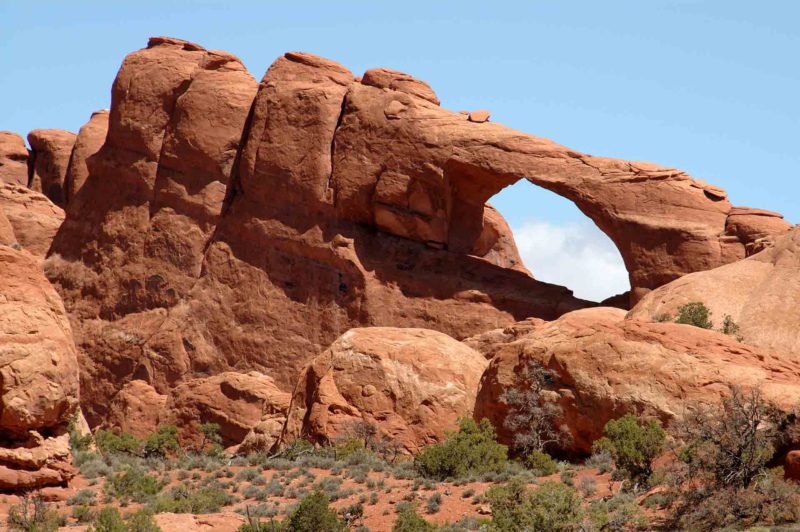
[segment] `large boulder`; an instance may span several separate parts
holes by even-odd
[[[447,335],[431,330],[376,327],[350,330],[334,342],[330,348],[313,360],[303,371],[293,396],[283,440],[287,442],[303,436],[315,442],[326,442],[354,436],[356,424],[364,422],[376,425],[378,438],[385,437],[398,444],[407,452],[419,451],[423,446],[443,440],[446,431],[456,430],[458,418],[472,416],[478,384],[487,363],[482,355]]]
[[[25,141],[22,137],[15,133],[6,131],[0,131],[0,183],[9,183],[24,186],[28,186],[29,176],[29,152],[26,146]]]
[[[57,205],[63,207],[65,203],[64,188],[64,182],[77,134],[68,131],[56,129],[35,129],[28,134],[28,141],[31,147],[32,172],[29,187],[33,190],[42,193]]]
[[[630,312],[629,317],[645,320],[666,314],[676,315],[680,306],[690,302],[703,302],[711,311],[711,320],[715,328],[722,328],[726,315],[738,326],[738,331],[729,331],[739,336],[746,343],[800,361],[800,281],[800,227],[795,227],[787,234],[777,239],[774,245],[746,259],[711,270],[687,275],[655,290],[642,299]]]
[[[0,243],[8,245],[17,245],[42,259],[45,257],[58,230],[64,219],[64,211],[43,195],[20,185],[0,183]]]
[[[204,423],[215,423],[219,425],[223,446],[240,444],[256,426],[262,438],[270,438],[269,443],[264,440],[262,450],[268,450],[278,438],[285,421],[291,394],[279,390],[271,377],[254,371],[248,373],[226,372],[211,377],[192,379],[181,383],[171,396],[161,416],[161,422],[177,425],[184,441],[198,442],[202,437],[197,427]]]
[[[73,475],[67,425],[77,412],[78,400],[78,363],[69,322],[60,298],[41,272],[39,261],[27,252],[0,245],[0,435],[0,490],[31,488],[65,483]]]
[[[502,400],[503,392],[524,385],[525,369],[532,362],[553,371],[553,379],[542,399],[562,405],[563,417],[559,422],[566,425],[573,439],[564,449],[577,453],[588,453],[593,441],[603,435],[603,428],[608,421],[629,413],[657,418],[667,425],[698,403],[717,403],[732,385],[761,389],[765,399],[788,411],[796,407],[800,398],[800,362],[743,344],[724,334],[687,325],[625,319],[625,311],[609,308],[594,308],[569,313],[554,321],[543,323],[522,323],[520,334],[498,334],[496,345],[484,349],[491,362],[482,378],[475,409],[475,418],[489,417],[503,441],[509,442],[512,436],[503,424],[510,409]]]
[[[87,162],[88,158],[98,152],[104,143],[108,130],[109,110],[101,110],[93,113],[88,121],[79,131],[73,147],[63,186],[64,203],[68,204],[73,197],[77,195],[89,176],[89,170]]]

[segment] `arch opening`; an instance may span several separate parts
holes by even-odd
[[[489,202],[506,220],[510,228],[522,261],[537,280],[560,285],[571,289],[576,297],[599,302],[629,291],[630,285],[628,273],[618,248],[610,238],[570,200],[524,179],[520,180],[504,188],[490,198]],[[628,297],[620,298],[624,305]]]

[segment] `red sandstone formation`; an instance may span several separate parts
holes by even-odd
[[[68,215],[53,243],[45,268],[69,307],[80,349],[85,412],[92,425],[104,422],[130,381],[141,381],[172,406],[189,383],[227,372],[242,374],[255,370],[269,376],[284,393],[292,389],[302,368],[348,328],[370,326],[424,327],[461,339],[531,317],[550,320],[591,303],[574,298],[568,289],[536,281],[524,269],[505,220],[485,203],[502,188],[523,178],[572,200],[617,244],[630,274],[633,302],[650,290],[690,272],[711,268],[746,257],[789,227],[777,216],[730,206],[723,191],[671,168],[585,155],[543,139],[488,122],[488,113],[459,114],[440,108],[434,91],[425,83],[390,69],[372,69],[358,81],[343,65],[310,54],[291,52],[277,59],[258,85],[235,56],[172,38],[152,38],[146,48],[127,56],[113,85],[107,135],[100,150],[91,155],[102,136],[102,123],[79,135],[67,175]]]
[[[89,173],[87,159],[98,151],[105,141],[108,128],[109,110],[101,110],[92,114],[90,119],[79,131],[73,147],[64,181],[63,191],[65,204],[69,203],[71,199],[77,195],[88,177]]]
[[[283,440],[288,441],[303,437],[315,442],[325,442],[357,436],[356,425],[366,422],[377,427],[376,440],[386,437],[407,452],[416,452],[426,445],[443,440],[446,431],[456,430],[458,418],[472,416],[479,380],[488,362],[479,353],[444,334],[429,330],[378,327],[349,330],[303,370],[293,396]]]
[[[0,244],[11,245],[17,245],[42,259],[46,256],[55,235],[64,219],[64,214],[62,210],[41,194],[19,185],[0,183]]]
[[[678,307],[690,302],[702,301],[711,311],[711,319],[716,329],[722,328],[725,316],[730,316],[739,328],[733,333],[741,338],[743,342],[794,360],[800,360],[800,281],[800,227],[795,227],[787,234],[777,239],[773,246],[746,259],[711,270],[687,275],[655,290],[642,299],[630,313],[630,317],[647,320],[665,314],[676,315]],[[774,223],[775,218],[765,218],[765,223]],[[763,218],[756,213],[756,219]]]
[[[7,183],[27,186],[29,179],[29,171],[28,167],[29,153],[23,138],[13,132],[0,131],[0,184]]]
[[[73,476],[67,424],[76,412],[78,404],[78,364],[69,323],[61,300],[41,272],[39,262],[30,254],[0,244],[0,436],[0,490],[39,487],[64,483]]]
[[[75,141],[77,135],[67,131],[55,129],[35,129],[28,134],[28,141],[31,147],[32,172],[29,186],[33,191],[41,192],[57,205],[64,207],[64,181]]]
[[[602,307],[571,312],[552,322],[531,324],[523,322],[519,335],[506,333],[493,344],[485,342],[484,353],[492,360],[482,378],[475,408],[475,419],[486,417],[492,421],[504,442],[511,439],[503,423],[509,408],[500,400],[504,391],[522,384],[525,366],[530,360],[554,371],[555,379],[546,398],[559,403],[565,412],[562,421],[570,430],[572,439],[569,450],[587,454],[593,441],[602,436],[606,422],[628,413],[656,417],[666,424],[679,416],[694,403],[714,403],[728,392],[728,385],[761,388],[765,399],[789,411],[800,402],[800,362],[771,354],[743,344],[724,334],[691,326],[626,319],[623,310]]]

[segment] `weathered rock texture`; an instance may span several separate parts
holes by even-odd
[[[728,390],[728,386],[759,387],[766,399],[789,411],[800,402],[800,361],[790,360],[738,342],[729,336],[691,326],[626,319],[622,309],[600,308],[575,311],[547,324],[523,322],[521,334],[503,333],[492,348],[484,341],[484,352],[492,360],[483,376],[475,407],[475,418],[488,417],[498,429],[502,441],[510,441],[510,436],[503,423],[509,408],[500,400],[504,391],[523,385],[524,367],[532,361],[552,370],[555,376],[545,400],[557,401],[563,408],[563,422],[570,431],[573,440],[567,449],[581,453],[589,452],[593,441],[601,436],[606,422],[628,413],[655,417],[668,424],[696,403],[716,403]]]
[[[108,129],[109,110],[101,110],[92,114],[90,119],[79,131],[73,147],[64,181],[63,192],[65,204],[69,204],[71,198],[78,194],[89,175],[87,159],[98,151],[105,141]]]
[[[35,129],[28,134],[28,141],[31,147],[32,172],[29,186],[32,190],[41,192],[57,205],[64,207],[64,182],[76,136],[75,134],[67,131],[55,129]]]
[[[39,262],[27,252],[0,245],[0,489],[30,488],[63,483],[73,476],[67,426],[78,405],[78,373],[77,358],[70,328],[62,302],[41,272]]]
[[[29,179],[29,169],[28,165],[29,157],[29,153],[23,138],[17,134],[12,132],[0,131],[0,183],[7,183],[27,186]]]
[[[446,431],[456,430],[458,418],[472,416],[479,380],[488,363],[482,355],[447,335],[430,330],[377,327],[350,330],[332,344],[330,348],[312,361],[303,371],[293,396],[283,440],[287,442],[302,436],[315,442],[334,441],[338,438],[354,437],[356,423],[365,422],[375,425],[378,430],[377,438],[384,436],[401,445],[406,452],[414,452],[429,444],[442,440]]]
[[[730,316],[739,327],[737,333],[745,343],[800,361],[800,263],[800,227],[795,227],[789,233],[778,239],[774,246],[746,259],[711,270],[687,275],[655,290],[642,299],[630,313],[630,317],[646,320],[664,314],[676,315],[678,307],[686,303],[698,301],[703,302],[711,311],[711,319],[716,328],[721,328],[726,315]]]
[[[253,427],[257,428],[263,450],[269,450],[280,435],[290,402],[290,394],[277,389],[273,379],[254,371],[247,373],[226,372],[211,377],[194,379],[183,382],[175,390],[166,406],[162,421],[177,425],[185,441],[197,441],[201,436],[197,429],[201,423],[217,423],[220,427],[220,434],[224,446],[237,444],[243,441]],[[256,442],[251,439],[250,445],[255,446]]]
[[[359,81],[342,65],[310,54],[291,52],[277,59],[258,86],[236,57],[173,38],[151,38],[147,48],[127,56],[114,83],[106,141],[96,154],[85,159],[89,175],[71,203],[46,265],[49,278],[58,285],[71,314],[82,351],[85,412],[90,423],[100,423],[121,386],[135,378],[150,384],[158,394],[172,396],[178,383],[224,372],[258,371],[273,378],[280,390],[291,391],[302,367],[348,328],[370,326],[425,327],[460,339],[528,317],[551,319],[591,303],[574,298],[568,289],[535,281],[523,267],[505,220],[485,202],[500,189],[524,177],[574,201],[617,244],[631,275],[634,298],[685,273],[705,269],[744,257],[754,238],[781,229],[744,215],[725,233],[732,209],[723,192],[670,168],[583,155],[549,141],[440,108],[435,94],[426,83],[389,69],[370,70]]]
[[[47,253],[54,237],[64,219],[64,212],[44,196],[23,186],[12,184],[0,184],[0,244],[11,245],[17,245],[33,254],[39,258],[43,259]]]

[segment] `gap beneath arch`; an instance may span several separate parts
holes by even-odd
[[[620,254],[613,242],[569,200],[523,179],[497,193],[489,201],[505,218],[511,228],[523,262],[537,280],[565,286],[573,291],[576,297],[599,302],[630,289],[628,274]]]

